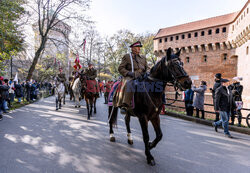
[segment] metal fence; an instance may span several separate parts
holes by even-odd
[[[185,107],[181,106],[174,105],[169,103],[167,103],[164,105],[175,108],[180,108],[185,110]],[[250,113],[245,117],[242,117],[242,119],[245,119],[248,126],[249,128],[250,126]],[[176,102],[180,102],[184,103],[184,101],[182,100],[178,100],[167,98],[165,99],[168,101]],[[204,110],[205,113],[216,114],[215,112],[209,111]],[[204,103],[205,106],[209,106],[213,107],[215,105],[211,104]],[[244,108],[243,108],[240,110],[248,111],[250,112],[250,109]]]

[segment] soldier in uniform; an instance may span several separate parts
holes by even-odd
[[[118,69],[118,70],[123,77],[122,83],[121,90],[115,94],[114,102],[114,106],[119,107],[121,107],[121,113],[126,115],[126,111],[131,108],[131,104],[134,92],[126,89],[133,84],[133,79],[137,78],[145,74],[147,70],[148,66],[147,65],[146,57],[142,55],[140,55],[140,50],[142,46],[141,42],[139,41],[138,41],[129,46],[131,47],[132,53],[131,53],[133,61],[133,65],[134,69],[132,71],[132,66],[131,61],[130,54],[126,54],[122,59],[122,61]]]
[[[95,79],[97,76],[97,71],[94,67],[92,63],[90,63],[89,62],[88,67],[83,74],[85,74],[88,78],[88,80],[94,80],[95,82],[96,91],[98,91],[96,93],[99,98],[99,88],[98,84]]]

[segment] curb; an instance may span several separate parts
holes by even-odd
[[[190,121],[201,124],[209,126],[212,126],[212,122],[214,121],[206,120],[198,118],[185,115],[183,115],[171,112],[166,111],[168,116],[169,116]],[[235,126],[229,125],[229,130],[245,134],[250,135],[250,128],[237,127]]]

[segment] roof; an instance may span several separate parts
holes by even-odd
[[[232,13],[220,16],[210,18],[193,22],[188,23],[174,26],[165,28],[159,30],[155,37],[155,39],[158,38],[176,34],[193,31],[211,27],[223,25],[228,24],[234,21],[239,12],[235,12],[233,13]]]

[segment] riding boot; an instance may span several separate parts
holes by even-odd
[[[202,115],[201,119],[205,119],[205,114],[204,110],[201,110]]]

